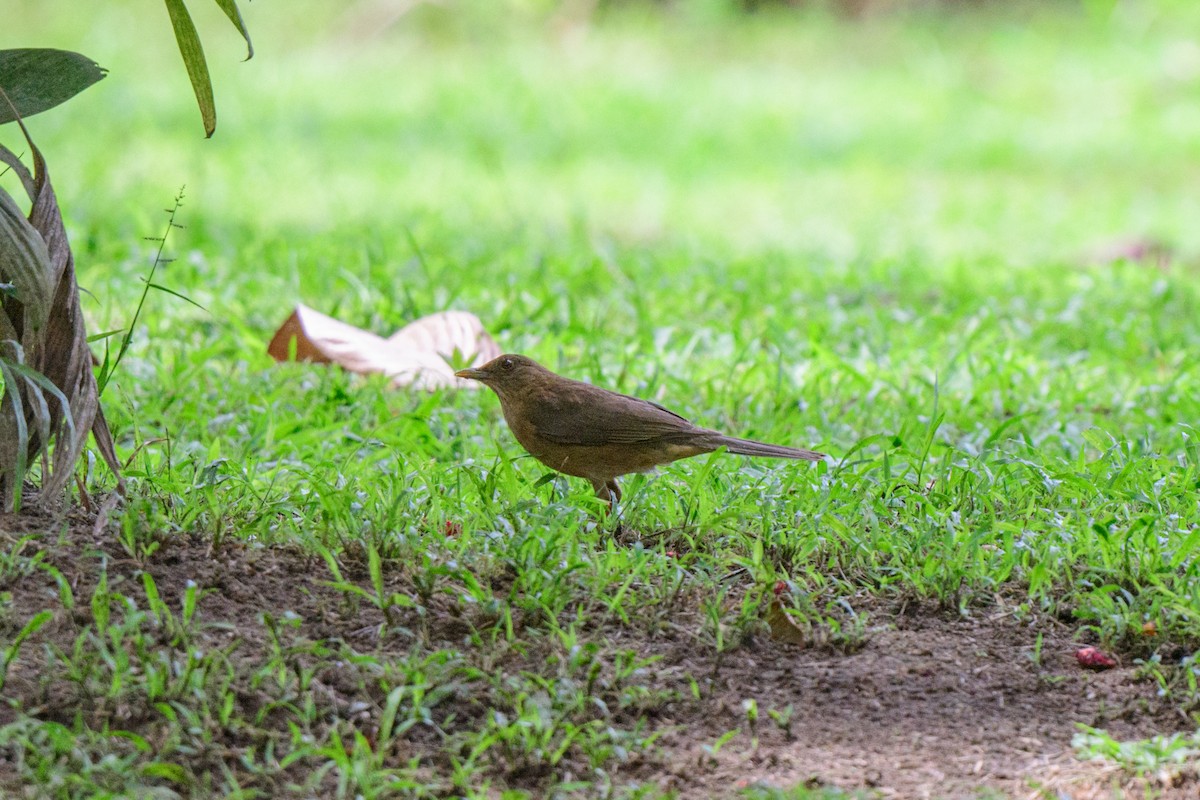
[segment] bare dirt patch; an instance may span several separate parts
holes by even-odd
[[[639,676],[649,700],[626,705],[609,696],[612,723],[661,732],[653,745],[606,769],[614,785],[650,784],[683,797],[725,797],[755,785],[833,787],[879,797],[1063,796],[1076,798],[1107,797],[1126,779],[1111,768],[1077,761],[1070,745],[1078,723],[1107,729],[1115,738],[1138,738],[1192,728],[1182,716],[1157,701],[1153,684],[1138,681],[1130,664],[1104,672],[1084,672],[1074,660],[1073,629],[1055,620],[1024,618],[996,605],[962,616],[923,606],[877,603],[870,609],[872,628],[867,645],[851,655],[787,645],[759,636],[720,656],[699,635],[699,615],[685,605],[669,630],[606,622],[584,634],[606,654],[629,650],[658,660]],[[163,720],[152,709],[98,699],[95,688],[64,674],[47,653],[68,652],[93,618],[88,599],[105,563],[110,591],[141,597],[142,571],[151,575],[165,603],[178,609],[189,581],[200,588],[198,647],[223,650],[235,678],[236,716],[254,723],[215,730],[216,743],[191,756],[196,774],[236,766],[239,754],[287,739],[284,718],[271,709],[293,690],[286,674],[275,688],[261,679],[270,658],[279,658],[284,672],[313,669],[310,687],[319,704],[316,726],[324,731],[346,719],[368,728],[388,692],[385,678],[345,660],[345,652],[369,653],[376,665],[420,651],[461,651],[468,663],[500,675],[544,671],[556,662],[554,643],[531,626],[520,647],[481,647],[467,636],[479,623],[448,594],[433,598],[418,618],[407,616],[404,635],[381,632],[382,614],[329,586],[329,571],[319,557],[288,549],[229,545],[214,551],[204,539],[173,538],[147,558],[133,559],[83,517],[65,520],[0,520],[0,549],[13,553],[42,551],[76,597],[73,609],[62,606],[62,583],[41,566],[7,572],[0,590],[12,594],[0,618],[0,644],[6,643],[32,615],[49,608],[55,617],[26,644],[9,671],[0,726],[22,714],[69,723],[82,716],[89,726],[130,730],[152,743],[164,741]],[[438,702],[438,725],[412,727],[402,751],[389,755],[398,765],[418,757],[432,782],[448,769],[446,737],[481,724],[499,700],[483,683],[465,683]],[[484,765],[494,783],[532,791],[589,771],[569,755],[552,767],[497,755]],[[304,759],[277,780],[252,776],[248,782],[273,795],[317,766]],[[17,789],[14,756],[0,748],[0,788]],[[1156,786],[1156,796],[1195,796],[1197,785]],[[405,590],[406,579],[399,568],[388,572],[389,591]],[[365,571],[348,564],[346,578],[366,586]],[[167,651],[177,648],[164,631],[151,645]],[[757,722],[748,720],[748,700],[757,703]],[[290,615],[295,624],[280,629],[281,616]],[[1040,660],[1033,657],[1038,634],[1042,637]]]
[[[707,760],[706,787],[723,778],[731,785],[828,786],[894,797],[966,797],[987,789],[1018,797],[1039,796],[1037,789],[1070,791],[1069,797],[1108,796],[1114,773],[1076,760],[1070,744],[1078,723],[1106,729],[1116,738],[1139,738],[1189,727],[1179,717],[1155,705],[1153,686],[1133,681],[1130,667],[1091,674],[1080,669],[1073,656],[1075,646],[1064,626],[1042,623],[1043,657],[1039,666],[1030,659],[1039,626],[1015,623],[1009,614],[982,612],[971,618],[921,612],[890,616],[876,611],[875,620],[884,625],[863,650],[846,656],[787,651],[769,644],[737,653],[721,680],[725,701],[701,714],[710,736],[723,724],[735,725],[740,711],[737,697],[755,697],[761,707],[795,706],[790,736],[769,727],[753,749],[742,735],[732,752]],[[682,785],[695,780],[694,766],[706,764],[695,718],[669,742]]]

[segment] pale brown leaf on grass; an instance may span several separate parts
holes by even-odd
[[[448,387],[477,388],[476,382],[455,378],[454,373],[457,368],[480,365],[500,354],[500,349],[475,315],[461,311],[446,311],[424,317],[411,323],[387,339],[322,314],[299,303],[293,312],[277,331],[268,346],[268,353],[278,361],[295,360],[336,364],[354,373],[386,375],[396,387],[411,387],[429,390]]]

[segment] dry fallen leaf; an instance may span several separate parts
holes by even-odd
[[[387,339],[342,322],[298,303],[293,312],[277,331],[268,347],[268,353],[278,361],[289,360],[294,341],[295,360],[336,364],[350,371],[362,374],[385,374],[396,387],[412,387],[429,390],[448,387],[478,389],[479,383],[454,377],[455,368],[480,365],[501,354],[500,349],[475,315],[461,311],[440,312],[415,321]]]
[[[394,346],[412,350],[437,353],[450,363],[457,359],[464,362],[459,368],[480,365],[501,355],[500,348],[484,328],[481,321],[473,313],[462,311],[445,311],[423,317],[409,324],[386,340]],[[468,381],[472,386],[478,382]]]
[[[786,588],[785,582],[779,581],[774,588],[774,597],[771,602],[767,615],[767,622],[770,628],[773,639],[794,644],[803,645],[808,644],[806,634],[787,612],[781,598]]]
[[[33,143],[23,123],[19,124],[33,159],[32,172],[11,151],[0,145],[0,161],[14,172],[32,202],[27,221],[11,197],[0,188],[0,286],[0,340],[4,341],[5,394],[0,407],[0,510],[17,510],[26,458],[39,456],[44,460],[37,502],[44,505],[59,503],[86,444],[89,431],[94,435],[98,450],[118,480],[118,488],[123,494],[124,485],[110,434],[100,404],[74,270],[74,261],[44,157]]]

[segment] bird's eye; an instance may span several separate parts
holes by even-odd
[[[501,364],[502,368],[506,370],[510,370],[514,368],[514,363],[512,359],[506,357]]]

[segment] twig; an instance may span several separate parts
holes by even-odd
[[[174,222],[179,210],[182,206],[185,186],[181,188],[175,198],[173,207],[166,210],[169,216],[167,226],[162,237],[149,237],[148,241],[158,241],[158,248],[148,276],[144,281],[145,285],[133,318],[126,330],[114,361],[102,373],[98,380],[98,396],[102,395],[112,375],[116,370],[131,344],[134,331],[150,290],[155,287],[153,279],[159,266],[171,260],[162,257],[170,233],[173,229],[184,227]]]

